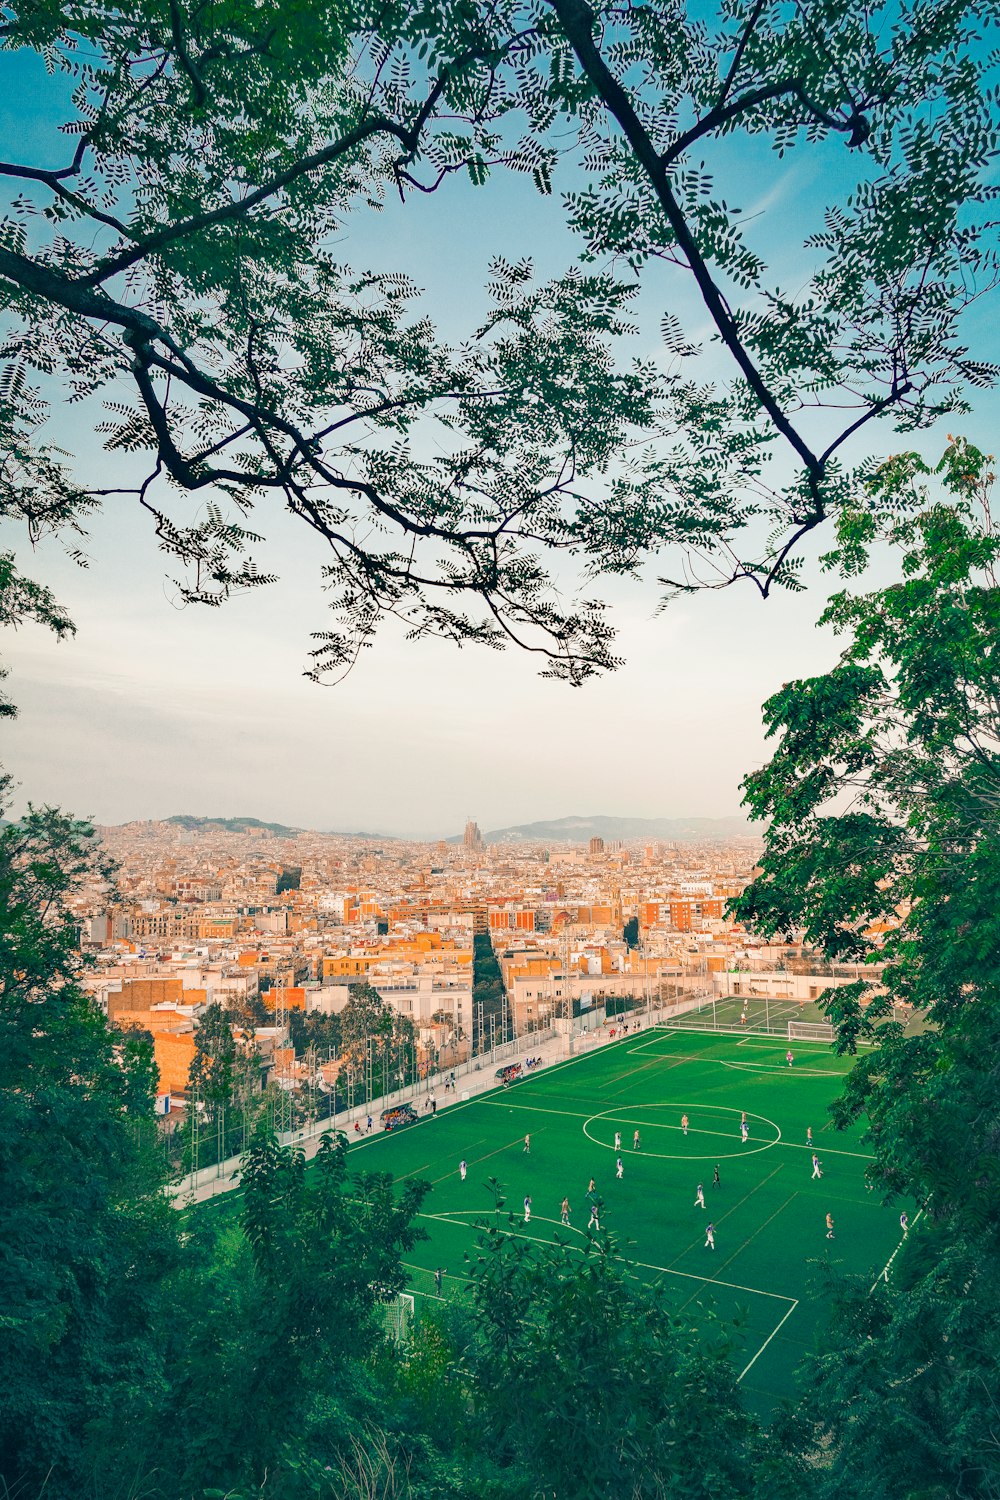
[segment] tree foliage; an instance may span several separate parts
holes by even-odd
[[[161,1391],[154,1351],[159,1317],[158,1285],[173,1266],[178,1249],[175,1214],[163,1197],[150,1090],[150,1046],[140,1037],[115,1033],[81,985],[83,968],[71,902],[84,889],[105,885],[112,874],[88,825],[47,809],[30,809],[18,823],[0,827],[0,1197],[4,1226],[0,1247],[3,1305],[0,1317],[0,1474],[7,1485],[61,1497],[75,1494],[96,1448],[140,1425]]]
[[[411,633],[540,651],[546,670],[574,682],[614,665],[611,629],[591,583],[565,600],[553,587],[553,557],[570,552],[590,574],[629,573],[668,551],[668,590],[749,578],[762,590],[796,582],[794,546],[851,493],[843,465],[858,434],[882,416],[918,428],[995,375],[964,346],[958,315],[995,281],[988,175],[996,138],[988,0],[930,0],[893,6],[820,0],[792,9],[762,0],[734,0],[709,12],[544,0],[540,4],[298,0],[275,16],[231,0],[142,0],[124,15],[88,1],[26,0],[1,12],[4,47],[41,58],[73,98],[42,160],[0,162],[17,195],[0,232],[0,292],[9,328],[0,398],[0,507],[30,530],[78,534],[103,497],[126,494],[149,513],[183,599],[210,604],[267,581],[253,516],[283,509],[315,533],[335,618],[312,649],[311,675],[347,669],[387,615],[400,618]],[[350,216],[446,190],[456,175],[483,189],[499,171],[528,174],[543,195],[561,186],[566,222],[580,237],[581,263],[543,283],[526,255],[490,265],[487,314],[451,348],[420,312],[409,276],[344,265],[336,241]],[[733,136],[780,163],[803,154],[832,187],[826,214],[809,227],[784,287],[750,240],[750,211],[734,204],[723,181]],[[52,444],[46,420],[65,400],[82,401],[119,469],[111,485]],[[621,357],[643,281],[662,294],[664,359]],[[703,366],[660,270],[694,293],[717,349]]]
[[[423,1235],[413,1222],[428,1185],[410,1180],[396,1191],[388,1174],[350,1172],[344,1137],[322,1136],[315,1166],[307,1173],[301,1152],[281,1147],[264,1126],[257,1133],[244,1161],[239,1233],[224,1227],[219,1237],[207,1236],[208,1253],[192,1258],[184,1276],[188,1314],[178,1325],[166,1355],[172,1406],[178,1417],[185,1412],[185,1442],[179,1452],[161,1436],[165,1463],[173,1465],[172,1493],[185,1494],[216,1484],[224,1488],[271,1486],[271,1494],[316,1494],[318,1479],[376,1406],[368,1390],[370,1360],[383,1345],[378,1309],[405,1283],[402,1258]]]
[[[359,1065],[364,1063],[370,1045],[376,1057],[381,1058],[383,1054],[394,1053],[412,1046],[414,1038],[413,1023],[385,1002],[378,991],[366,980],[349,985],[349,1001],[340,1014],[341,1048]]]
[[[920,1211],[888,1288],[844,1293],[841,1323],[810,1375],[816,1416],[832,1437],[831,1493],[877,1494],[880,1483],[927,1495],[994,1496],[1000,1486],[1000,1452],[995,1439],[996,1289],[1000,1282],[1000,990],[1000,865],[995,834],[1000,778],[1000,594],[995,573],[1000,541],[991,514],[992,461],[963,440],[953,440],[934,471],[909,453],[877,470],[862,504],[841,516],[837,546],[829,559],[848,579],[862,572],[875,546],[888,542],[902,560],[900,581],[863,593],[846,587],[832,598],[823,618],[846,638],[839,662],[823,677],[788,684],[764,707],[767,725],[781,740],[768,766],[746,778],[747,805],[770,824],[759,876],[735,904],[738,916],[769,934],[800,927],[832,957],[876,957],[885,965],[880,984],[861,982],[829,992],[825,1004],[843,1051],[860,1051],[836,1111],[842,1121],[867,1116],[873,1183]],[[927,1024],[912,1033],[890,1018],[897,1004],[914,1007]]]
[[[490,1453],[509,1471],[515,1493],[572,1495],[584,1500],[673,1496],[689,1498],[755,1493],[756,1427],[743,1409],[729,1355],[735,1333],[705,1314],[698,1328],[669,1312],[661,1291],[638,1284],[608,1238],[588,1239],[581,1250],[573,1243],[540,1244],[521,1237],[498,1220],[481,1231],[472,1269],[479,1336],[471,1359],[476,1420]]]
[[[339,1015],[293,1009],[288,1012],[289,1035],[297,1055],[302,1056],[314,1047],[319,1054],[337,1055],[340,1051],[342,1043],[341,1021]]]

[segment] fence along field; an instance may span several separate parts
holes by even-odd
[[[821,1329],[826,1310],[814,1282],[817,1263],[827,1258],[841,1270],[878,1277],[899,1244],[901,1204],[885,1205],[867,1187],[863,1173],[868,1159],[857,1130],[836,1132],[826,1112],[850,1063],[836,1057],[826,1043],[788,1039],[786,1035],[703,1033],[681,1028],[631,1034],[583,1057],[540,1069],[516,1085],[441,1109],[435,1119],[358,1144],[365,1166],[431,1181],[421,1221],[429,1237],[413,1251],[403,1324],[433,1300],[465,1296],[467,1253],[474,1253],[477,1221],[496,1215],[493,1180],[503,1187],[502,1223],[515,1235],[583,1243],[589,1218],[588,1183],[593,1178],[603,1217],[638,1277],[661,1283],[675,1309],[696,1319],[709,1304],[722,1316],[740,1318],[741,1333],[734,1359],[750,1404],[763,1412],[794,1390],[794,1369]],[[559,1224],[562,1198],[570,1198],[570,1227]],[[714,1222],[716,1250],[705,1248],[707,1220]],[[703,1184],[706,1209],[695,1206],[697,1184]],[[739,1122],[746,1111],[749,1138],[742,1144]],[[524,1223],[523,1199],[532,1197],[531,1222]],[[834,1239],[827,1239],[826,1213],[834,1215]],[[813,1177],[812,1155],[819,1157],[821,1177]],[[458,1171],[462,1159],[469,1165],[465,1182]]]

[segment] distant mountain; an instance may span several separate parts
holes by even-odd
[[[635,818],[592,815],[537,822],[493,830],[483,835],[485,843],[507,843],[533,841],[549,843],[589,841],[593,837],[601,837],[607,841],[618,840],[630,841],[646,839],[677,841],[725,840],[753,836],[761,831],[761,825],[750,824],[743,817]],[[461,842],[460,834],[449,842]]]
[[[179,827],[190,832],[221,831],[236,833],[265,831],[277,837],[295,837],[301,833],[314,831],[261,820],[253,817],[221,818],[198,817],[191,815],[173,815],[160,821]],[[358,831],[345,832],[326,830],[325,835],[337,837],[351,837],[374,841],[395,841],[396,835]]]
[[[302,830],[277,823],[265,822],[252,817],[222,818],[199,817],[191,815],[173,815],[161,821],[180,827],[190,832],[221,831],[237,833],[263,830],[280,837],[294,837]]]

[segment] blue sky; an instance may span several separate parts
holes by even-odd
[[[613,601],[625,668],[579,690],[536,678],[533,662],[522,655],[407,641],[391,626],[342,686],[323,689],[302,680],[310,633],[327,625],[316,550],[288,517],[260,512],[255,523],[268,536],[267,561],[281,582],[216,611],[179,607],[147,522],[125,501],[111,503],[92,529],[89,570],[80,571],[50,539],[31,557],[21,535],[4,533],[26,572],[49,582],[77,622],[77,637],[63,644],[28,626],[7,642],[9,689],[22,714],[6,731],[5,763],[20,781],[19,800],[49,801],[107,822],[181,812],[254,815],[302,825],[436,835],[457,831],[470,814],[484,827],[590,811],[652,816],[727,814],[737,810],[741,777],[765,758],[759,704],[789,678],[824,670],[837,655],[833,638],[813,627],[825,594],[813,561],[807,566],[808,592],[762,600],[746,587],[684,599],[658,615],[654,583],[617,582],[601,591]],[[490,256],[532,254],[542,274],[557,274],[580,248],[564,226],[558,197],[541,199],[528,179],[504,175],[482,192],[456,181],[434,197],[417,196],[353,220],[338,253],[356,266],[406,270],[423,289],[422,305],[445,337],[459,340],[476,325]],[[802,219],[817,216],[832,183],[850,166],[840,142],[778,162],[762,145],[730,140],[720,161],[730,200],[748,213],[777,282],[804,275]],[[48,166],[68,155],[65,139],[51,146],[62,88],[21,56],[0,55],[0,129],[23,157]],[[687,279],[666,266],[644,276],[635,353],[657,354],[659,318],[668,307],[695,333],[706,323]],[[51,437],[94,457],[86,412],[60,410]],[[969,340],[983,357],[997,354],[992,306],[981,304],[969,321]],[[997,401],[991,396],[960,427],[988,448]],[[936,454],[944,434],[922,434],[920,447]],[[805,550],[812,559],[829,543],[825,535]],[[879,449],[901,445],[885,430]]]

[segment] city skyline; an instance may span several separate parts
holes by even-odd
[[[599,814],[575,815],[481,831],[475,819],[467,819],[464,831],[437,830],[415,835],[386,829],[326,828],[309,825],[288,825],[250,813],[227,815],[188,811],[156,817],[127,819],[119,823],[95,821],[97,831],[116,832],[144,826],[155,828],[174,826],[179,833],[248,832],[289,839],[300,835],[367,840],[385,839],[402,844],[462,846],[467,850],[553,844],[589,846],[591,854],[609,847],[630,847],[645,844],[669,845],[760,838],[763,829],[739,816],[691,816],[687,818],[640,818]],[[591,829],[602,824],[603,833],[595,835]]]

